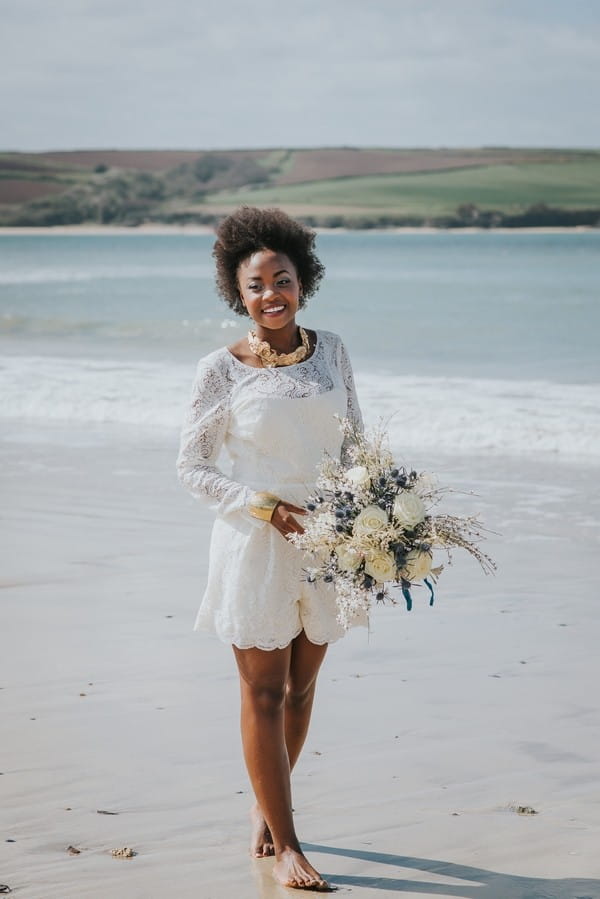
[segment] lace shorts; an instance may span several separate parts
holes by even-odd
[[[265,650],[285,648],[303,629],[311,643],[322,644],[334,642],[346,633],[337,620],[334,590],[330,584],[307,584],[304,573],[306,558],[302,552],[288,542],[269,524],[257,527],[239,515],[233,514],[216,519],[211,539],[207,587],[196,620],[195,629],[213,632],[224,642],[240,648],[256,647]],[[366,616],[354,623],[367,625]]]

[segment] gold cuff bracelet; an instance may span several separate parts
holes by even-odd
[[[270,522],[276,507],[281,502],[280,497],[268,492],[258,492],[254,493],[248,506],[248,510],[251,515],[258,519]]]

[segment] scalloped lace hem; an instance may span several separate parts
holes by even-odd
[[[215,636],[222,642],[227,645],[232,645],[239,649],[245,649],[256,648],[266,651],[272,651],[278,649],[284,649],[306,628],[300,627],[290,638],[283,641],[275,640],[268,642],[258,639],[252,640],[237,638],[231,635],[225,635],[221,633],[214,628],[206,625],[201,624],[194,627],[194,631],[209,633]],[[345,632],[339,633],[339,632],[324,639],[317,639],[307,634],[309,641],[314,644],[320,646],[336,642],[344,636]]]

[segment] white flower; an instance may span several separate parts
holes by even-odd
[[[430,572],[432,565],[432,553],[421,551],[416,549],[411,551],[407,554],[405,563],[400,573],[407,580],[412,581],[425,579]]]
[[[358,536],[371,534],[380,531],[388,526],[388,518],[386,512],[378,506],[373,505],[369,505],[362,510],[355,520],[353,526],[353,534]]]
[[[335,528],[336,520],[334,514],[331,512],[327,511],[316,514],[312,523],[314,528],[317,533],[322,533],[324,534],[329,532]]]
[[[355,466],[355,467],[348,469],[345,474],[345,478],[354,487],[366,486],[370,481],[369,473],[366,467],[362,466]]]
[[[336,549],[336,555],[339,568],[343,571],[348,572],[356,571],[362,560],[362,556],[360,552],[351,546],[344,546],[342,545]]]
[[[398,494],[394,502],[393,511],[393,516],[400,525],[409,530],[413,528],[424,520],[426,512],[423,502],[417,494],[408,490],[402,490]]]
[[[336,519],[332,512],[323,512],[316,515],[307,522],[304,535],[302,535],[296,540],[291,541],[313,552],[324,561],[329,558],[329,548],[333,546],[337,541],[339,536],[335,530]]]
[[[365,573],[369,575],[380,583],[394,579],[396,575],[396,566],[394,557],[390,553],[373,551],[369,555],[365,564]]]

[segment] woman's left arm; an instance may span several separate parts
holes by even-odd
[[[363,431],[363,421],[355,386],[353,372],[350,360],[345,345],[340,340],[339,359],[340,368],[346,390],[347,398],[347,406],[346,417],[354,426],[359,431]]]

